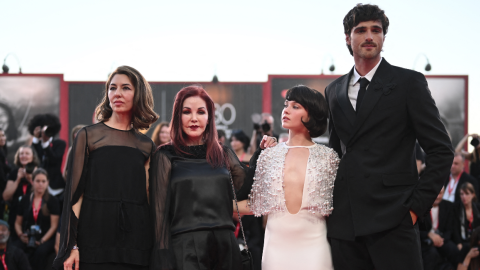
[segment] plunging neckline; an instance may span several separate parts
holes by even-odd
[[[316,142],[312,145],[308,146],[289,146],[284,143],[284,145],[288,148],[286,149],[295,148],[307,148],[309,152],[307,160],[307,164],[305,170],[305,177],[302,191],[302,195],[300,209],[294,214],[290,213],[290,212],[286,204],[285,185],[284,181],[285,169],[285,163],[286,158],[285,158],[283,167],[282,180],[283,200],[284,198],[283,203],[287,213],[291,215],[295,215],[299,214],[302,209],[304,204],[304,200],[305,190],[307,178],[308,169],[311,152],[310,148],[312,148],[316,146]],[[287,155],[288,153],[288,149],[286,154]]]

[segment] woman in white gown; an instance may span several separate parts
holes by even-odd
[[[332,205],[334,182],[339,162],[338,156],[334,150],[322,145],[314,143],[311,138],[320,136],[326,131],[328,111],[325,99],[321,93],[305,86],[296,86],[289,90],[286,95],[285,106],[282,112],[282,126],[290,131],[288,141],[264,150],[258,159],[251,193],[248,201],[239,202],[239,209],[242,214],[268,215],[262,263],[262,270],[324,270],[333,269],[330,249],[326,235],[326,218],[333,210]]]

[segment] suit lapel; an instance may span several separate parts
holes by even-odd
[[[353,74],[353,67],[350,72],[349,71],[348,76],[345,76],[343,80],[336,85],[336,89],[335,90],[338,102],[339,102],[341,108],[348,120],[352,127],[353,127],[356,119],[356,114],[354,109],[353,108],[348,96],[348,88],[350,79]]]
[[[391,70],[391,65],[384,59],[382,59],[382,62],[375,73],[374,78],[373,76],[372,81],[368,87],[364,97],[360,108],[356,118],[353,131],[348,144],[352,143],[356,135],[363,124],[368,117],[375,106],[383,94],[387,92],[392,87],[394,87],[394,85],[390,83],[393,77]]]

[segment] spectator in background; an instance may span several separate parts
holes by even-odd
[[[72,129],[71,134],[71,139],[72,145],[75,140],[77,134],[79,130],[86,126],[84,125],[77,125]],[[67,166],[70,156],[70,154],[72,147],[70,146],[67,152],[67,158],[64,165],[63,172],[62,174],[64,179],[66,179],[68,170]]]
[[[27,196],[23,196],[17,213],[15,225],[15,230],[21,241],[16,241],[15,245],[23,249],[27,252],[31,266],[35,270],[45,270],[48,255],[54,251],[55,234],[57,229],[60,212],[60,206],[57,198],[51,195],[48,190],[49,182],[46,169],[38,168],[33,174],[32,193]]]
[[[432,269],[452,269],[457,263],[457,259],[459,251],[452,239],[453,227],[454,206],[452,202],[443,200],[443,196],[445,189],[443,187],[434,203],[429,216],[425,217],[419,224],[421,245],[422,249],[422,254],[424,266],[424,270]],[[444,258],[448,258],[448,262],[445,262]]]
[[[228,146],[225,144],[226,140],[226,135],[224,131],[222,130],[217,130],[218,142],[222,145]]]
[[[5,133],[3,129],[0,128],[0,193],[4,191],[6,186],[8,173],[10,172],[10,167],[8,164],[7,157],[8,153],[7,144],[7,138]],[[5,205],[5,201],[2,199],[0,202],[0,219],[4,219]]]
[[[446,184],[446,188],[445,193],[443,199],[455,203],[460,201],[460,189],[457,187],[461,187],[463,184],[468,182],[472,184],[476,193],[479,193],[479,184],[477,180],[469,175],[464,171],[464,159],[462,155],[456,152],[454,158],[451,168],[451,174],[449,179]]]
[[[55,138],[61,129],[61,124],[59,118],[52,114],[41,114],[33,117],[28,125],[28,130],[33,136],[32,143],[40,159],[40,167],[45,169],[48,173],[50,179],[49,184],[49,192],[54,196],[58,196],[62,193],[65,186],[65,181],[62,174],[62,170],[61,166],[63,161],[63,157],[65,153],[66,146],[66,142],[60,138]]]
[[[461,153],[463,157],[467,160],[471,162],[470,167],[470,174],[474,177],[478,179],[480,182],[480,139],[478,134],[466,134],[458,144],[455,150],[456,153]],[[474,148],[473,152],[470,153],[462,149],[464,145],[467,141],[470,136],[472,138],[470,142],[470,143]]]
[[[472,270],[476,270],[480,269],[480,259],[479,255],[480,235],[480,227],[477,227],[474,231],[471,238],[470,244],[471,248],[469,250],[465,250],[460,256],[460,260],[457,267],[457,270],[465,270],[469,269]]]
[[[32,193],[28,196],[23,196],[19,206],[15,224],[15,230],[21,241],[16,241],[17,246],[27,250],[30,262],[34,269],[45,269],[47,257],[53,251],[54,241],[54,237],[58,224],[60,209],[58,200],[48,192],[48,178],[46,170],[39,168],[33,174]],[[34,234],[35,230],[39,233]]]
[[[279,136],[278,143],[287,142],[288,140],[288,135],[289,137],[288,133],[281,133]]]
[[[30,263],[29,265],[28,259],[24,252],[20,249],[12,245],[8,244],[8,240],[10,236],[10,228],[7,222],[0,219],[0,258],[3,258],[2,263],[1,269],[7,270],[31,270]]]
[[[254,123],[254,129],[252,135],[252,137],[250,143],[250,154],[254,155],[253,154],[257,149],[262,139],[265,135],[267,136],[274,137],[278,140],[279,136],[278,135],[274,133],[273,128],[274,130],[274,120],[273,116],[269,113],[262,113],[261,115],[261,119],[260,123]]]
[[[454,216],[454,224],[453,239],[458,248],[462,252],[470,249],[469,243],[474,228],[480,226],[480,208],[476,195],[475,190],[472,184],[467,182],[463,184],[459,187],[460,193],[461,202],[456,205]]]
[[[7,144],[7,138],[5,132],[5,131],[0,128],[0,188],[3,193],[6,184],[7,178],[8,173],[10,172],[10,168],[8,164],[7,157],[8,153]]]
[[[248,153],[248,149],[250,140],[246,134],[241,130],[237,130],[232,132],[230,139],[230,144],[232,149],[238,157],[239,161],[247,165],[249,164],[250,159],[252,155]]]
[[[162,145],[171,141],[170,130],[170,126],[169,122],[160,122],[155,128],[152,135],[152,141],[155,143],[156,147]]]
[[[15,154],[14,163],[16,167],[10,172],[6,186],[6,187],[3,193],[3,199],[7,202],[9,202],[9,215],[8,222],[11,228],[14,228],[17,211],[22,196],[29,195],[32,185],[32,174],[33,172],[39,164],[38,157],[33,147],[27,145],[19,148]],[[16,234],[12,234],[12,240],[16,240]]]

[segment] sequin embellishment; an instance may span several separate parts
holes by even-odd
[[[249,196],[249,200],[248,205],[255,216],[266,215],[275,211],[286,212],[286,207],[283,181],[284,163],[288,148],[284,142],[275,147],[266,149],[263,151],[258,160],[251,192]],[[333,208],[333,195],[334,183],[340,159],[334,150],[325,146],[316,144],[314,147],[309,148],[310,154],[307,164],[307,171],[305,180],[307,201],[307,208],[310,213],[314,214],[318,213],[325,216],[331,215]]]

